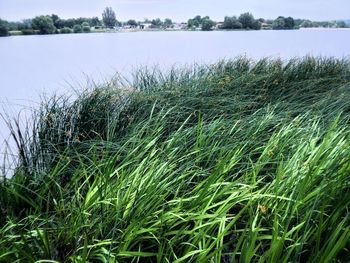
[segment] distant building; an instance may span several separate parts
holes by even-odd
[[[261,23],[261,29],[266,30],[271,29],[272,28],[270,24],[266,23],[262,22],[264,23]]]
[[[187,23],[174,23],[172,29],[177,30],[182,30],[187,29]]]
[[[141,23],[139,26],[139,27],[141,30],[148,29],[152,28],[152,24],[150,23]]]
[[[222,29],[224,25],[224,22],[217,22],[216,27],[216,29]]]
[[[181,22],[181,29],[187,29],[188,27],[188,23],[183,22],[182,24]]]
[[[174,23],[173,25],[173,29],[176,30],[181,30],[181,23]]]

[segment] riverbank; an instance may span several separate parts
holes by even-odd
[[[159,32],[178,31],[195,31],[193,30],[183,30],[169,29],[165,30],[161,29],[142,29],[144,30],[138,29],[134,29],[130,28],[132,29],[120,29],[116,30],[110,29],[93,29],[89,32],[82,32],[76,33],[72,32],[66,33],[56,33],[52,35],[61,34],[72,34],[91,33],[123,33],[142,32]],[[9,31],[9,35],[12,36],[34,35],[40,35],[39,32],[39,31],[34,32],[30,34],[26,34],[21,31]]]
[[[300,30],[316,30],[316,31],[318,30],[325,31],[329,30],[334,31],[349,31],[350,29],[350,28],[300,28]]]
[[[135,78],[128,90],[123,90],[124,84],[116,82],[81,93],[74,102],[64,97],[53,97],[45,101],[33,117],[34,126],[20,133],[13,122],[13,134],[18,142],[19,162],[13,178],[0,183],[0,259],[5,262],[14,260],[29,261],[37,260],[111,262],[129,261],[152,262],[231,262],[235,260],[249,262],[265,261],[284,262],[350,260],[348,250],[350,237],[349,196],[350,131],[349,127],[350,97],[350,61],[312,57],[285,62],[265,59],[255,62],[242,58],[210,65],[173,69],[168,72],[141,70],[135,73]]]
[[[116,30],[110,29],[93,29],[89,32],[85,32],[86,33],[90,34],[91,33],[123,33],[146,32],[183,32],[204,31],[200,29],[137,29],[129,28],[127,29],[120,29]],[[350,28],[301,28],[299,29],[294,29],[292,30],[315,31],[346,31],[350,30]],[[258,31],[256,30],[233,29],[213,29],[209,31],[231,32],[252,31]],[[9,34],[11,36],[35,35],[39,35],[39,31],[34,34],[23,33],[22,31],[10,31]],[[265,29],[261,29],[261,30],[266,31],[292,31],[287,29],[282,30]],[[75,33],[71,32],[72,33],[57,33],[53,35],[60,34],[79,34],[83,33],[83,32],[79,33]]]
[[[203,31],[199,29],[145,29],[129,28],[127,29],[114,29],[116,30],[110,29],[94,29],[89,32],[85,32],[86,33],[124,33],[143,32],[172,32],[191,31],[189,32],[196,31]],[[25,34],[21,31],[10,31],[9,34],[11,36],[35,35],[39,35],[39,34],[38,30],[36,33],[32,34]],[[213,31],[252,31],[250,30],[245,30],[239,29],[241,30],[210,30]],[[77,33],[69,32],[71,33],[56,33],[52,35],[61,34],[79,34],[83,33],[83,32]]]

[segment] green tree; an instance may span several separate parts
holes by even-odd
[[[42,16],[44,15],[35,17],[32,21],[32,25],[33,29],[39,30],[39,33],[42,34],[51,34],[55,33],[56,28],[54,25],[52,18],[49,16]]]
[[[203,19],[202,22],[202,30],[204,31],[208,31],[212,30],[212,29],[215,25],[216,23],[213,21],[208,17],[207,17]]]
[[[112,8],[107,6],[103,12],[102,16],[104,25],[109,28],[113,28],[117,23],[116,15]]]
[[[224,23],[222,27],[224,29],[241,29],[242,27],[242,25],[235,16],[231,17],[226,16],[224,20]]]
[[[64,26],[68,27],[73,28],[75,24],[77,24],[76,20],[73,18],[69,18],[71,19],[64,20]]]
[[[201,23],[202,25],[202,20],[201,16],[198,15],[192,19],[189,19],[188,22],[188,27],[191,28],[195,28],[200,27]]]
[[[300,27],[306,28],[310,28],[314,26],[312,22],[313,21],[308,20],[304,20],[301,24]]]
[[[77,24],[83,25],[82,24],[82,23],[87,22],[90,20],[87,18],[80,17],[75,19],[76,23]]]
[[[255,25],[256,27],[254,16],[250,13],[244,13],[239,16],[239,21],[244,29],[254,29]]]
[[[11,31],[16,30],[20,30],[19,27],[21,26],[21,22],[10,22],[8,21],[2,20],[5,21],[6,25],[8,26],[8,30]]]
[[[91,20],[90,25],[94,27],[97,26],[101,26],[102,24],[98,17],[95,17],[91,18]]]
[[[281,16],[277,18],[273,23],[272,28],[275,30],[280,30],[285,29],[286,25],[285,20],[285,18]]]
[[[233,22],[232,24],[233,17],[226,16],[224,19],[224,22],[222,26],[223,29],[232,29],[232,26]]]
[[[152,27],[158,28],[162,26],[163,24],[163,23],[160,18],[156,18],[158,19],[154,19],[151,21]]]
[[[8,36],[9,34],[9,27],[7,21],[0,19],[0,36]]]
[[[71,33],[72,33],[72,29],[67,27],[63,27],[65,28],[60,29],[60,33],[64,34]]]
[[[75,33],[82,33],[83,31],[82,26],[78,24],[76,24],[75,26],[74,24],[73,31]]]
[[[261,22],[258,20],[254,20],[253,27],[252,29],[256,30],[260,30],[261,28]]]
[[[171,28],[173,25],[173,23],[171,19],[167,18],[164,20],[163,26],[167,28]]]
[[[127,25],[134,27],[136,27],[138,24],[136,20],[131,19],[127,21]]]
[[[202,16],[198,15],[196,16],[195,16],[193,20],[197,22],[196,23],[200,24],[198,25],[202,24],[202,20],[205,19],[200,17]]]
[[[54,14],[52,14],[51,16],[52,22],[53,20],[54,25],[56,28],[60,28],[60,22],[59,24],[60,19],[58,15]]]
[[[347,26],[345,22],[343,21],[338,21],[337,23],[337,27],[340,28],[346,28]]]
[[[293,18],[292,17],[288,17],[286,18],[285,19],[285,28],[288,29],[294,29],[295,25],[295,22]]]
[[[190,28],[194,28],[199,26],[199,23],[197,26],[197,24],[193,19],[189,19],[187,23],[187,27]]]
[[[90,24],[87,22],[83,22],[81,26],[82,26],[82,31],[85,33],[89,33],[91,30]]]
[[[19,28],[18,27],[19,30],[26,29],[32,29],[32,19],[23,19],[21,23],[20,21]]]
[[[295,25],[296,28],[300,28],[300,27],[304,20],[302,19],[294,19]]]

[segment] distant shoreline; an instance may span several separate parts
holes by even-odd
[[[169,29],[165,30],[161,29],[146,29],[142,30],[138,29],[131,29],[109,30],[93,30],[90,32],[84,34],[98,33],[125,33],[148,32],[229,32],[256,31],[294,31],[298,30],[305,31],[350,31],[350,28],[300,28],[298,29],[287,29],[275,30],[271,29],[255,30],[233,29],[223,29],[217,30],[219,29],[208,31],[198,30],[176,29]],[[26,34],[24,34],[20,31],[10,31],[8,36],[26,36]],[[78,34],[82,34],[84,33],[60,33],[58,34],[51,34],[54,35],[61,35]],[[32,35],[45,35],[43,34],[29,34]]]
[[[298,30],[309,31],[328,31],[326,30],[333,31],[350,31],[350,28],[301,28]]]

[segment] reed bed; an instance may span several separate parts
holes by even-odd
[[[255,262],[350,262],[350,136],[349,132],[350,86],[350,62],[345,59],[307,57],[288,61],[265,59],[254,61],[241,57],[232,60],[186,68],[174,68],[165,73],[156,69],[142,69],[137,71],[128,87],[123,83],[115,82],[81,92],[77,98],[53,97],[44,101],[24,130],[17,121],[9,121],[8,125],[17,144],[18,158],[13,177],[0,182],[0,262]]]

